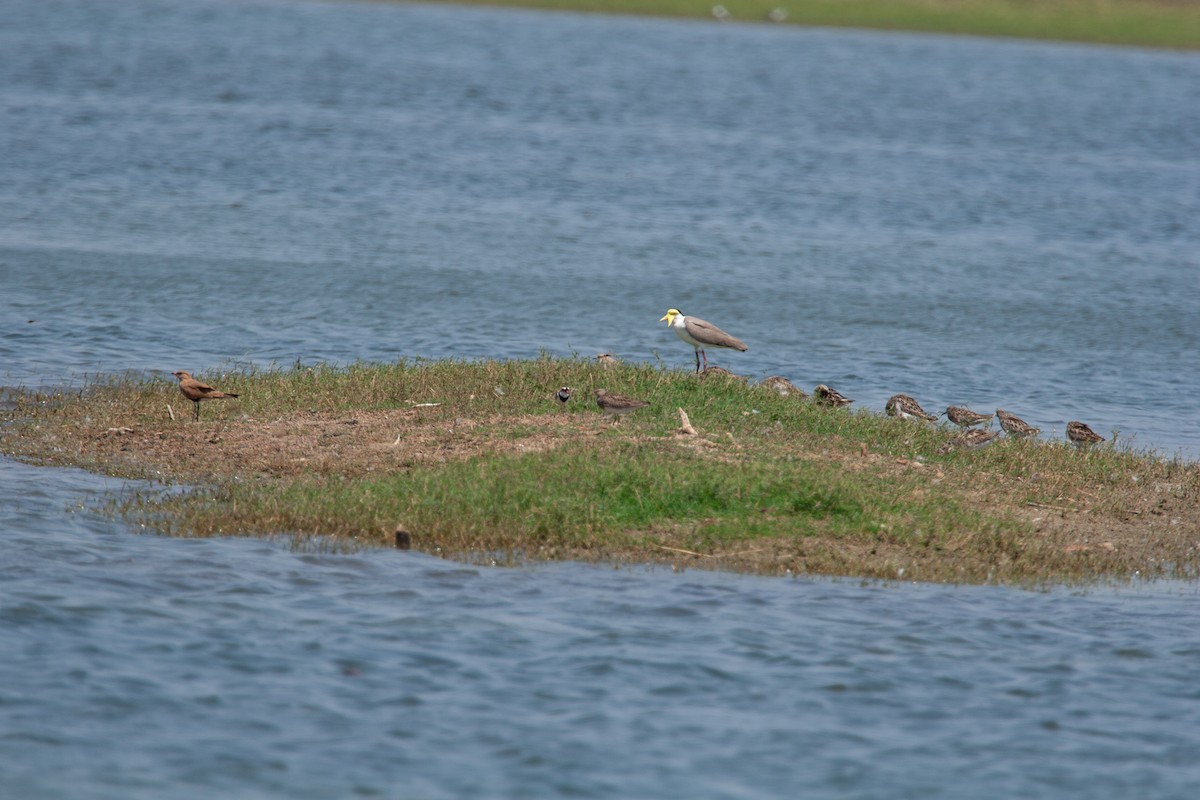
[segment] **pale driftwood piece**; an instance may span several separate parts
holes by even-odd
[[[672,547],[656,544],[652,546],[668,551],[705,558],[713,558],[714,556],[684,549]]]

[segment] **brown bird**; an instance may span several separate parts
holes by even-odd
[[[854,401],[846,397],[836,390],[824,384],[819,384],[814,389],[814,395],[818,402],[831,406],[836,407],[848,405],[854,402]]]
[[[938,454],[946,454],[957,448],[973,449],[985,446],[991,443],[999,436],[999,432],[979,429],[969,429],[961,433],[938,449]]]
[[[1078,447],[1082,448],[1098,442],[1105,441],[1105,438],[1094,432],[1089,426],[1082,422],[1078,421],[1069,421],[1066,427],[1066,435],[1068,439]]]
[[[594,358],[599,365],[606,369],[610,369],[620,364],[620,360],[610,352],[595,355]]]
[[[775,375],[763,379],[759,382],[759,386],[772,390],[782,396],[786,397],[790,396],[802,400],[807,398],[807,394],[794,385],[792,382],[781,376]]]
[[[195,379],[186,371],[180,370],[172,373],[179,381],[179,387],[182,394],[194,403],[194,419],[198,421],[200,417],[200,405],[201,401],[212,399],[237,398],[239,394],[219,391],[213,387]]]
[[[622,416],[636,409],[650,406],[649,402],[644,401],[622,395],[611,393],[604,389],[595,390],[596,403],[603,413],[611,415],[615,422]]]
[[[697,373],[701,372],[701,360],[703,356],[703,364],[707,369],[706,347],[719,347],[733,349],[744,352],[749,348],[740,340],[730,335],[711,323],[696,317],[686,316],[676,309],[670,309],[659,321],[665,321],[678,337],[694,347]]]
[[[954,424],[962,428],[966,428],[986,422],[992,419],[994,415],[986,415],[972,410],[963,406],[949,406],[942,413]]]
[[[996,409],[996,415],[999,420],[1001,428],[1010,435],[1020,438],[1035,436],[1040,432],[1040,428],[1035,428],[1016,416],[1002,409]]]
[[[887,415],[904,419],[920,419],[928,421],[936,421],[937,417],[926,412],[914,398],[905,394],[895,394],[886,402],[885,409]]]
[[[748,380],[746,377],[737,375],[728,370],[718,366],[712,365],[705,367],[702,371],[696,374],[702,379],[712,376],[716,376],[724,378],[732,379],[744,382]]]

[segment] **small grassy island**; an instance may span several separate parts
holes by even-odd
[[[1102,444],[1083,451],[1063,443],[1002,438],[982,448],[951,447],[957,431],[866,410],[835,408],[716,372],[701,376],[649,366],[546,357],[521,361],[453,361],[313,367],[196,376],[241,397],[205,403],[198,423],[175,382],[159,378],[102,380],[82,390],[10,396],[0,428],[0,452],[35,464],[75,466],[106,474],[195,487],[185,492],[147,492],[118,500],[116,513],[156,530],[183,536],[288,534],[327,547],[396,546],[398,527],[409,531],[412,548],[455,558],[513,563],[559,559],[648,562],[776,574],[801,573],[928,581],[1028,583],[1198,575],[1200,553],[1200,466]],[[600,388],[650,402],[615,421],[597,408],[593,392]],[[556,395],[563,385],[574,390],[565,404]]]
[[[1200,49],[1200,4],[1191,0],[799,0],[793,3],[786,0],[684,0],[440,0],[460,4],[528,7],[537,9],[719,19],[734,22],[757,22],[1041,39],[1181,49]]]

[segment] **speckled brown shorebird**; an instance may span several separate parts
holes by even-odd
[[[1089,426],[1082,422],[1078,421],[1071,421],[1067,423],[1066,432],[1067,439],[1078,447],[1083,448],[1099,442],[1105,441],[1105,438],[1094,432]]]
[[[973,449],[985,446],[993,442],[999,436],[999,432],[980,429],[972,429],[963,431],[940,448],[937,452],[944,454],[958,448]]]
[[[1001,427],[1005,432],[1014,437],[1023,438],[1035,436],[1040,432],[1040,429],[1030,425],[1018,417],[1002,409],[997,408],[996,415]]]
[[[963,406],[948,406],[942,414],[948,418],[950,422],[962,428],[967,428],[987,422],[993,418],[994,414],[983,414],[972,410]]]
[[[885,406],[886,415],[906,419],[918,419],[928,421],[936,421],[938,416],[928,414],[914,398],[905,394],[896,394],[889,398]]]
[[[240,395],[236,393],[220,391],[211,386],[194,379],[187,371],[180,370],[172,373],[179,381],[179,388],[182,394],[194,403],[194,419],[198,421],[200,417],[200,403],[205,400],[215,399],[236,398]]]
[[[726,333],[715,325],[701,319],[683,315],[678,309],[670,309],[659,321],[665,321],[678,337],[694,347],[696,360],[696,373],[701,371],[701,358],[705,369],[707,366],[706,347],[718,347],[745,351],[749,348],[740,340]]]
[[[715,365],[711,365],[706,367],[700,372],[696,374],[702,379],[712,376],[731,379],[743,382],[747,382],[748,378],[744,376],[737,375],[726,369]]]
[[[772,390],[784,397],[792,397],[796,399],[805,399],[809,396],[793,384],[787,379],[781,376],[776,375],[765,378],[759,382],[759,386]]]
[[[651,403],[619,394],[611,393],[604,389],[595,390],[596,403],[602,412],[612,416],[615,422],[622,416],[640,408],[649,407]]]
[[[814,389],[814,395],[818,402],[835,407],[845,406],[855,402],[836,390],[824,384],[818,384]]]

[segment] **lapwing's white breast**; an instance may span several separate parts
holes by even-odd
[[[671,327],[679,338],[694,347],[702,347],[703,343],[694,338],[687,330],[687,321],[685,315],[677,315],[671,322]]]

